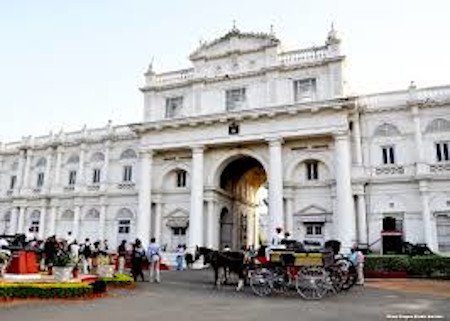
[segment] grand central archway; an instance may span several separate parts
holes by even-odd
[[[260,226],[260,218],[261,212],[266,212],[263,198],[268,193],[264,193],[267,177],[266,172],[263,166],[259,161],[252,157],[243,155],[232,160],[226,165],[221,174],[219,183],[220,187],[225,193],[225,197],[226,201],[220,210],[219,225],[219,247],[222,248],[227,245],[234,249],[237,249],[244,245],[259,245],[261,235]]]

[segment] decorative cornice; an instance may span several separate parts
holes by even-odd
[[[301,69],[311,68],[324,65],[329,63],[341,61],[345,59],[345,56],[337,56],[323,59],[319,61],[302,63],[290,65],[286,65],[281,63],[275,66],[265,67],[255,71],[249,71],[240,73],[223,75],[211,77],[198,77],[177,82],[158,85],[152,85],[141,87],[140,91],[144,92],[159,91],[163,91],[192,86],[196,84],[209,84],[221,82],[224,82],[241,79],[250,78],[261,76],[266,76],[273,72],[288,72]]]
[[[212,125],[216,123],[225,123],[233,121],[253,120],[260,118],[274,118],[280,116],[301,113],[309,113],[313,110],[317,110],[321,111],[328,110],[336,110],[336,105],[343,109],[350,109],[354,107],[354,98],[337,98],[335,99],[312,102],[284,105],[273,107],[268,107],[220,113],[198,116],[194,116],[183,118],[161,120],[150,122],[129,124],[130,128],[138,135],[149,131],[159,131],[168,128],[173,128],[174,124],[179,128],[191,126],[189,127],[205,124]]]

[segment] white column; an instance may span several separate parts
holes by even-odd
[[[51,147],[49,147],[46,151],[47,155],[46,160],[46,165],[44,175],[44,186],[43,190],[47,193],[51,192],[50,191],[51,183],[51,178],[50,171],[52,164],[52,155],[53,151]]]
[[[216,222],[215,222],[217,218],[215,210],[216,210],[215,206],[215,202],[213,200],[209,200],[207,203],[207,233],[207,239],[206,246],[209,248],[215,248],[215,239],[214,241],[215,236]]]
[[[18,225],[17,229],[17,233],[25,233],[25,216],[26,208],[22,206],[21,205],[19,212]]]
[[[76,204],[74,211],[73,227],[72,234],[74,238],[78,240],[79,236],[80,214],[81,216],[81,206],[77,205]]]
[[[45,236],[46,218],[47,214],[46,216],[47,207],[45,205],[41,208],[40,212],[39,225],[39,231],[38,236],[40,240],[43,240]]]
[[[99,222],[99,238],[100,240],[104,240],[105,238],[105,224],[106,220],[107,206],[106,204],[102,204],[100,209]]]
[[[76,182],[77,188],[79,191],[82,190],[85,184],[84,166],[85,160],[85,152],[86,148],[84,144],[82,144],[80,148],[79,162],[79,166],[77,175]]]
[[[188,246],[190,251],[194,250],[196,246],[203,246],[203,189],[204,191],[203,182],[203,173],[204,151],[202,146],[197,146],[192,149],[192,163],[191,186],[191,192],[189,224],[189,235]]]
[[[157,243],[161,244],[161,239],[162,219],[162,205],[163,205],[159,199],[158,202],[155,203],[155,221],[153,237],[155,237]]]
[[[25,152],[22,148],[22,150],[20,150],[20,154],[18,164],[18,169],[16,185],[14,188],[15,189],[18,191],[22,188],[23,184],[23,178],[25,166]]]
[[[139,211],[137,219],[137,236],[142,242],[144,246],[148,246],[149,242],[151,219],[151,188],[152,170],[152,166],[153,158],[152,151],[142,151],[140,154],[140,158],[139,201]]]
[[[334,224],[337,238],[342,244],[342,249],[345,251],[349,249],[356,240],[356,232],[355,221],[354,204],[352,195],[351,180],[351,161],[349,143],[349,138],[347,134],[339,134],[335,136],[335,156],[334,160],[335,164],[336,192],[336,210]]]
[[[259,244],[260,233],[259,214],[259,210],[258,206],[254,208],[254,226],[253,224],[254,232],[254,244],[255,248],[259,247],[260,243]]]
[[[422,139],[421,127],[419,111],[418,107],[417,105],[412,107],[412,110],[415,129],[414,133],[415,143],[415,148],[417,153],[416,158],[417,156],[417,163],[423,163],[424,161],[424,157]]]
[[[110,146],[111,144],[109,140],[105,143],[105,154],[104,152],[105,158],[102,173],[102,189],[105,190],[108,188],[109,182],[109,173],[110,153]]]
[[[431,214],[429,206],[429,194],[428,187],[426,183],[422,181],[419,187],[421,196],[422,206],[422,217],[424,233],[424,238],[425,242],[429,248],[433,251],[437,252],[438,248],[436,230],[433,225],[437,224],[436,223]]]
[[[61,145],[57,147],[57,151],[56,162],[54,172],[55,170],[54,177],[53,188],[59,188],[60,184],[61,169],[62,157],[62,149],[63,147]]]
[[[268,175],[269,191],[269,206],[270,228],[270,233],[269,237],[272,238],[276,233],[275,228],[284,226],[283,219],[283,191],[282,158],[282,152],[281,139],[273,139],[269,141],[269,146],[270,166]]]
[[[248,209],[246,213],[246,221],[247,219],[246,225],[247,223],[246,237],[247,243],[246,241],[246,246],[249,246],[254,244],[254,229],[252,228],[253,226],[253,216],[250,210]]]
[[[32,157],[32,153],[31,149],[28,149],[25,164],[23,180],[22,191],[27,191],[29,187],[30,177],[29,179],[31,164]]]
[[[17,229],[19,213],[19,209],[16,207],[14,207],[11,212],[10,226],[9,227],[8,233],[9,235],[13,235],[17,233],[18,230]]]
[[[292,237],[293,235],[293,230],[294,226],[293,219],[293,199],[292,197],[288,197],[287,199],[286,197],[286,219],[285,230],[291,234]]]
[[[56,222],[57,212],[57,208],[58,207],[55,206],[51,207],[49,221],[49,236],[52,236],[56,234]]]
[[[357,201],[358,229],[359,243],[366,244],[368,244],[367,229],[367,219],[365,197],[364,193],[359,193],[357,196]]]
[[[360,124],[359,113],[357,112],[353,122],[353,132],[354,138],[355,158],[355,163],[358,165],[362,165],[362,146],[361,137]]]

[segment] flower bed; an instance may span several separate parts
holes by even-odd
[[[91,286],[84,283],[0,283],[0,300],[7,300],[13,298],[41,298],[45,299],[52,298],[79,298],[90,297],[93,293],[93,289]]]
[[[366,277],[425,277],[446,278],[450,278],[450,258],[436,255],[417,256],[397,255],[367,255],[364,269]]]
[[[125,288],[133,288],[135,287],[135,283],[132,277],[129,276],[124,274],[116,274],[112,277],[101,277],[97,278],[101,281],[103,281],[106,283],[107,287],[112,287],[118,288],[116,287]]]

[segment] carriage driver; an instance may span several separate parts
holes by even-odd
[[[266,257],[269,261],[270,257],[270,252],[274,249],[284,249],[287,247],[280,242],[283,240],[283,236],[282,231],[284,230],[280,227],[278,227],[275,229],[276,233],[272,238],[270,243],[266,249]]]

